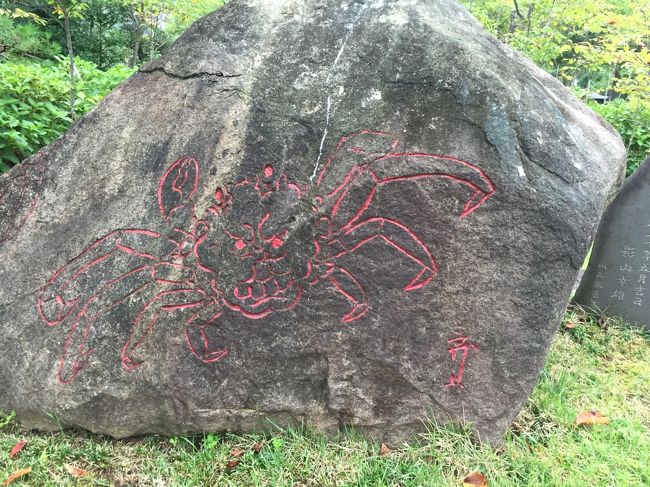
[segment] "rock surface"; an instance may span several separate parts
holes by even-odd
[[[647,212],[650,207],[650,157],[628,179],[615,199],[607,208],[600,223],[588,267],[583,277],[575,297],[575,302],[588,308],[613,316],[622,318],[626,321],[650,329],[650,217]]]
[[[615,132],[548,75],[488,35],[462,7],[449,0],[340,2],[236,0],[194,24],[164,55],[127,80],[56,142],[27,163],[42,169],[21,185],[10,182],[21,168],[2,179],[2,226],[7,237],[0,245],[0,409],[15,410],[26,427],[55,428],[51,414],[62,424],[122,437],[150,432],[254,431],[276,424],[302,423],[330,433],[351,425],[372,436],[395,442],[425,429],[425,418],[468,420],[483,439],[498,441],[532,390],[603,208],[624,174],[624,147]]]

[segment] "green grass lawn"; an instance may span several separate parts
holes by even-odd
[[[602,322],[579,311],[569,311],[565,317],[577,326],[569,330],[564,324],[555,340],[538,386],[508,433],[504,445],[498,449],[477,445],[464,430],[431,426],[430,433],[422,437],[419,446],[396,447],[389,455],[379,455],[380,446],[366,441],[350,433],[335,441],[328,441],[318,434],[296,430],[277,430],[277,434],[256,436],[216,435],[188,438],[149,437],[118,441],[84,432],[38,433],[25,431],[8,415],[0,415],[0,483],[16,470],[32,467],[32,472],[11,485],[101,485],[168,486],[185,485],[208,486],[292,485],[309,486],[461,486],[464,476],[475,471],[483,473],[491,486],[650,486],[650,336],[612,321]],[[582,428],[575,425],[576,416],[582,411],[596,409],[611,419],[610,424]],[[14,459],[8,453],[19,440],[27,440],[27,445]],[[65,465],[87,470],[87,476],[79,479],[72,477]]]

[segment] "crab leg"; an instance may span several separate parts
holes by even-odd
[[[110,282],[114,284],[122,281],[131,283],[127,286],[128,292],[117,298],[107,291],[111,289],[110,285],[105,286],[94,294],[77,313],[66,338],[63,351],[59,363],[58,378],[61,383],[67,383],[73,380],[87,365],[87,357],[92,353],[93,349],[87,346],[88,337],[94,321],[122,303],[129,297],[143,291],[153,283],[152,274],[152,269],[148,267],[142,267],[131,270]]]
[[[140,348],[160,318],[161,314],[179,314],[179,320],[185,321],[190,326],[203,326],[209,322],[201,321],[202,317],[214,321],[220,313],[215,311],[216,303],[201,290],[190,288],[164,290],[148,301],[136,316],[130,332],[122,349],[121,358],[123,367],[128,370],[132,370],[140,366],[142,363],[133,358],[133,354]],[[188,341],[192,352],[201,358],[194,350],[192,344]]]
[[[324,201],[329,217],[336,227],[343,228],[351,226],[360,219],[370,206],[378,188],[400,182],[419,182],[436,179],[449,181],[467,189],[470,193],[460,214],[460,219],[463,219],[476,210],[495,193],[494,184],[480,168],[464,160],[449,156],[414,152],[412,153],[394,153],[383,155],[363,165],[353,166],[347,173],[340,184],[324,195]]]
[[[154,267],[160,259],[146,250],[149,243],[160,240],[160,233],[144,230],[128,229],[113,231],[99,239],[54,274],[38,296],[37,305],[40,316],[47,325],[55,326],[61,323],[77,309],[86,310],[91,306],[96,309],[101,305],[109,309],[120,303],[127,297],[140,289],[142,285],[153,282]],[[105,292],[111,288],[110,294]],[[91,312],[95,316],[98,312]]]
[[[191,352],[204,363],[210,363],[218,361],[228,355],[229,349],[215,349],[210,346],[208,334],[206,330],[208,326],[214,326],[216,321],[222,315],[222,304],[216,300],[199,309],[187,322],[187,327],[185,333],[185,338]]]
[[[370,205],[374,197],[379,180],[374,173],[366,167],[356,167],[350,171],[342,183],[333,191],[327,195],[327,199],[329,218],[335,228],[343,228],[348,227],[361,218]]]
[[[445,155],[413,152],[388,154],[372,161],[372,171],[376,178],[378,187],[398,182],[413,182],[440,179],[455,183],[466,188],[470,193],[460,214],[460,219],[462,220],[477,209],[495,193],[495,186],[485,172],[477,166],[461,159]],[[406,172],[403,167],[412,167]],[[408,166],[405,160],[410,161]]]
[[[158,321],[161,314],[178,314],[180,319],[186,319],[190,320],[204,307],[208,304],[205,293],[192,288],[185,288],[181,289],[172,289],[161,292],[148,301],[135,317],[131,330],[122,349],[122,366],[129,371],[138,368],[142,363],[134,359],[133,355],[141,346]],[[190,319],[186,318],[189,313]]]
[[[404,291],[410,291],[421,288],[430,282],[437,273],[437,266],[431,252],[417,235],[406,226],[395,220],[378,217],[372,217],[355,224],[341,232],[336,240],[331,241],[332,246],[335,242],[338,247],[344,249],[335,254],[330,258],[335,259],[355,251],[375,239],[380,238],[415,263],[418,267],[418,274],[405,286]]]
[[[49,326],[56,326],[69,318],[72,323],[65,341],[58,368],[58,380],[62,383],[69,383],[86,367],[88,357],[93,349],[87,346],[88,337],[94,321],[122,303],[131,296],[142,292],[154,282],[156,257],[144,250],[148,243],[159,238],[160,234],[146,230],[118,230],[110,233],[98,240],[54,274],[37,299],[37,308],[42,319]]]
[[[71,382],[87,365],[88,356],[92,353],[93,349],[86,346],[88,335],[92,325],[92,318],[85,313],[80,313],[73,324],[71,329],[66,338],[62,354],[58,364],[57,378],[60,383],[65,384]]]
[[[347,299],[353,308],[339,320],[346,323],[354,321],[362,317],[368,310],[368,298],[365,290],[352,274],[344,268],[337,266],[333,266],[324,276],[334,287],[340,293]]]

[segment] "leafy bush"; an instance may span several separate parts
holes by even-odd
[[[608,121],[620,134],[629,150],[627,158],[627,175],[629,176],[643,161],[650,153],[650,107],[641,105],[637,106],[638,103],[622,99],[617,99],[609,103],[601,105],[596,103],[590,103],[590,107]]]
[[[67,59],[58,57],[56,61],[8,61],[0,64],[0,172],[5,172],[13,165],[32,154],[64,133],[72,122],[69,112],[69,97],[68,64]],[[106,71],[99,71],[95,65],[78,58],[75,62],[77,74],[76,85],[76,111],[79,116],[88,111],[106,95],[109,91],[132,73],[133,69],[120,64]]]

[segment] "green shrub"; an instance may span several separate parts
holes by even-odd
[[[23,55],[43,59],[50,59],[61,53],[61,46],[57,42],[53,41],[51,33],[45,31],[40,28],[35,23],[16,22],[6,15],[0,15],[0,44],[4,47],[3,52],[3,56],[19,56]]]
[[[637,107],[637,103],[622,99],[617,99],[609,103],[601,105],[596,103],[590,103],[590,107],[604,118],[619,132],[629,150],[627,157],[627,175],[629,176],[643,161],[650,153],[650,107],[644,106]]]
[[[10,60],[0,64],[0,172],[6,171],[64,133],[72,122],[69,112],[68,60],[60,57],[55,61],[42,61]],[[105,71],[98,70],[94,64],[76,58],[76,114],[80,115],[88,111],[104,97],[109,91],[132,73],[133,69],[120,64]]]

